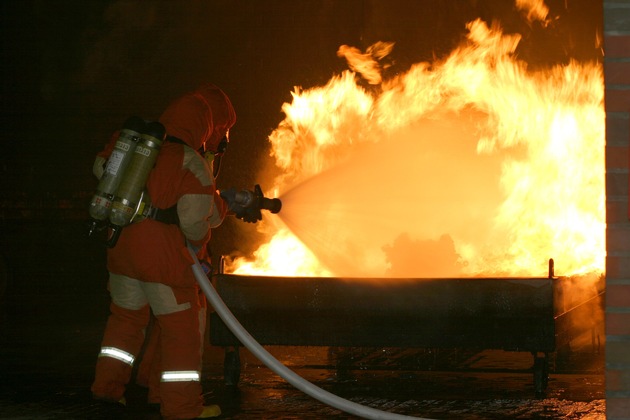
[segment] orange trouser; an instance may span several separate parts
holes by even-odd
[[[134,359],[139,353],[144,340],[144,329],[149,319],[149,306],[147,305],[138,310],[131,310],[120,307],[113,303],[109,306],[111,313],[107,322],[99,356],[96,366],[95,380],[92,386],[92,392],[96,398],[114,401],[118,401],[124,396],[125,388],[131,376]],[[129,358],[101,357],[105,348],[114,351],[123,351],[128,354]]]
[[[159,324],[155,318],[147,333],[147,338],[145,342],[144,349],[140,363],[137,368],[136,379],[136,383],[141,386],[149,388],[148,402],[160,404],[159,391],[159,386],[161,374],[161,366],[159,346],[160,348],[160,337],[161,333]]]
[[[173,288],[157,283],[147,283],[117,275],[110,275],[110,292],[112,296],[111,313],[106,328],[100,356],[97,361],[95,379],[91,389],[95,397],[117,401],[124,395],[125,385],[129,382],[133,363],[141,349],[150,314],[149,304],[155,315],[159,333],[155,338],[160,345],[154,348],[155,354],[151,358],[151,372],[159,372],[159,382],[157,373],[151,374],[149,398],[151,402],[160,402],[162,416],[167,419],[188,418],[198,417],[203,408],[202,392],[200,378],[202,358],[203,332],[205,328],[205,300],[197,287]],[[142,305],[146,301],[150,303]]]

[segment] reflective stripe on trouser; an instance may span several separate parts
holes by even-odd
[[[98,357],[110,357],[121,361],[133,367],[133,364],[135,359],[134,355],[123,350],[112,347],[102,347]]]
[[[193,381],[200,382],[200,371],[166,371],[161,373],[161,382],[176,382]]]

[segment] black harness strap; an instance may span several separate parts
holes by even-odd
[[[147,212],[146,217],[166,224],[174,224],[179,225],[180,221],[177,212],[177,205],[174,205],[166,209],[160,209],[155,207],[151,207]]]
[[[182,140],[174,136],[168,135],[167,135],[165,139],[165,140],[173,143],[177,143],[185,145],[187,144]]]

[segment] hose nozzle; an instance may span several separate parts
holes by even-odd
[[[236,192],[235,199],[236,203],[246,209],[267,210],[275,214],[280,212],[282,205],[281,199],[275,198],[266,198],[262,192],[260,185],[256,184],[253,191],[243,190]]]

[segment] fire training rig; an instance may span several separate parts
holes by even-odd
[[[214,286],[228,307],[248,332],[262,345],[354,347],[400,347],[407,348],[500,350],[530,352],[535,359],[532,367],[535,391],[539,395],[547,389],[551,353],[569,344],[577,335],[593,330],[594,326],[583,320],[592,320],[603,300],[603,289],[597,284],[585,298],[583,294],[576,299],[571,292],[575,278],[553,276],[553,260],[550,260],[548,278],[465,278],[369,279],[268,277],[219,274],[214,278]],[[242,346],[215,312],[211,313],[210,344],[229,348]],[[241,372],[238,351],[226,351],[225,366],[226,383],[237,384]]]

